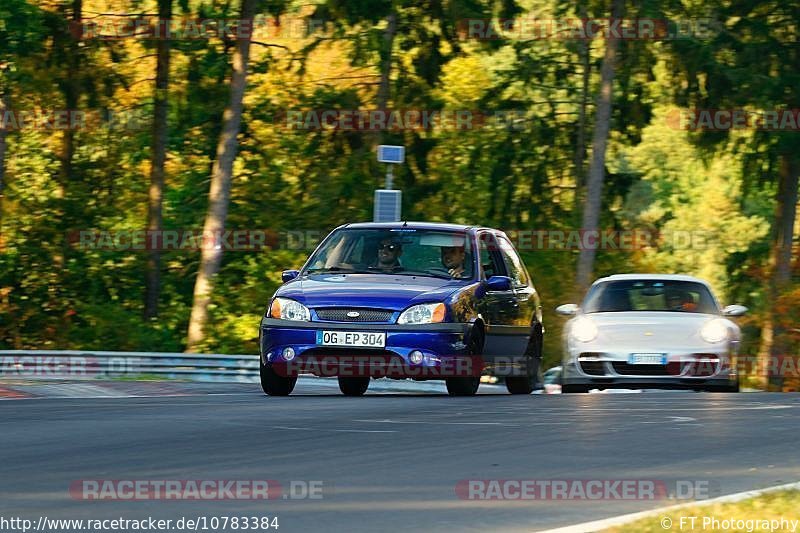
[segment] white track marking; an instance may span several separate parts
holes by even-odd
[[[398,431],[392,430],[372,430],[350,429],[329,429],[323,428],[301,427],[277,426],[271,426],[270,429],[289,430],[308,431],[331,432],[365,433],[395,433]]]

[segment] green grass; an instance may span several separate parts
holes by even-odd
[[[716,504],[704,506],[700,505],[683,508],[651,516],[625,525],[607,529],[607,533],[663,533],[667,531],[724,531],[730,533],[741,532],[745,533],[769,531],[774,533],[800,531],[800,490],[786,490],[766,494],[739,502]],[[763,526],[762,521],[775,521],[780,524],[781,519],[785,519],[783,525],[775,529]],[[742,521],[741,525],[733,523],[733,527],[725,527],[724,520]],[[793,529],[792,521],[797,521],[797,530]],[[693,528],[690,517],[695,517]],[[720,523],[713,523],[711,519],[717,519]]]

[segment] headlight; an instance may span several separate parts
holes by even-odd
[[[713,344],[721,342],[727,339],[729,332],[728,325],[726,321],[722,319],[713,319],[705,324],[701,329],[700,332],[701,337],[707,342]]]
[[[285,298],[277,297],[273,301],[270,308],[270,317],[274,318],[297,321],[310,321],[310,313],[307,307],[298,302],[297,301]]]
[[[596,338],[598,334],[598,329],[594,322],[591,319],[581,315],[580,317],[576,318],[571,327],[571,335],[577,340],[581,342],[589,342]]]
[[[415,305],[405,310],[400,316],[397,321],[398,324],[423,324],[444,322],[446,306],[442,303],[425,304]]]

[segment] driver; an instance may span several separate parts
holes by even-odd
[[[465,267],[465,250],[464,246],[443,246],[441,249],[441,253],[442,263],[452,277],[459,278],[463,276]]]
[[[683,291],[670,291],[666,296],[667,305],[668,309],[675,311],[693,311],[696,309],[696,305],[690,293]]]
[[[381,239],[377,252],[377,262],[371,267],[386,271],[392,271],[401,266],[399,258],[402,254],[402,249],[401,245],[390,238]]]

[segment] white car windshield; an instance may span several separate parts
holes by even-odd
[[[596,285],[590,290],[585,299],[581,309],[586,313],[638,311],[659,311],[714,314],[720,312],[711,294],[705,285],[695,282],[679,280],[625,280],[604,282]]]

